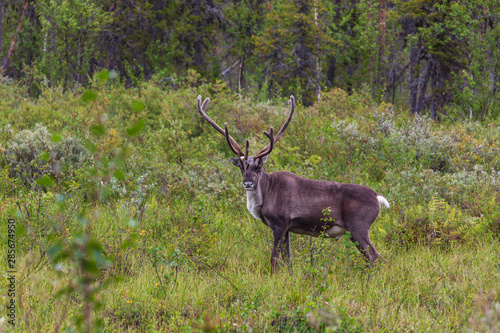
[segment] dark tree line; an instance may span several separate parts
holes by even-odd
[[[497,95],[500,64],[500,6],[497,0],[466,1],[462,0],[292,0],[118,0],[114,1],[94,0],[2,0],[0,4],[0,56],[3,74],[28,86],[30,94],[37,95],[43,86],[59,85],[68,90],[88,85],[94,73],[104,68],[116,71],[128,87],[153,77],[184,77],[189,70],[195,70],[208,80],[223,79],[237,92],[268,99],[296,94],[304,105],[313,104],[328,87],[340,87],[348,91],[367,89],[373,97],[394,103],[407,105],[412,113],[428,112],[434,119],[441,114],[453,112],[464,117],[480,118],[500,115],[500,104]]]

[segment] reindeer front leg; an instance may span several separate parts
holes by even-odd
[[[283,255],[287,261],[288,264],[291,265],[291,251],[290,240],[289,231],[287,231],[284,236]]]
[[[272,253],[271,258],[271,274],[274,274],[276,272],[280,256],[280,253],[287,253],[289,258],[289,253],[288,251],[289,247],[289,243],[288,232],[286,229],[274,227],[273,229],[273,234],[274,240]]]

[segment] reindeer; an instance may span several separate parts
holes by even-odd
[[[240,168],[243,178],[243,187],[246,191],[247,197],[247,209],[256,219],[260,220],[272,230],[274,240],[271,258],[271,274],[275,274],[281,253],[289,262],[290,258],[290,245],[289,232],[317,237],[323,235],[337,240],[348,231],[357,248],[371,266],[375,265],[379,255],[369,237],[369,230],[379,213],[382,204],[389,208],[389,201],[372,189],[361,185],[306,179],[287,171],[279,171],[268,175],[263,167],[269,155],[291,121],[295,108],[295,100],[292,95],[289,100],[290,112],[288,117],[275,137],[272,126],[268,132],[264,131],[265,136],[269,139],[269,143],[254,156],[249,156],[249,141],[246,140],[245,153],[229,134],[227,123],[224,124],[224,130],[213,121],[205,112],[209,98],[202,103],[202,96],[197,97],[197,108],[201,115],[219,132],[224,136],[230,148],[238,157],[230,159],[231,163]],[[325,211],[330,213],[325,217]]]

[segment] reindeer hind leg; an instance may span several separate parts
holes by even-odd
[[[372,243],[369,237],[368,232],[365,233],[361,232],[352,232],[351,235],[351,240],[355,243],[357,248],[360,252],[360,253],[364,255],[366,259],[371,265],[373,267],[379,257],[379,252],[375,248]]]
[[[369,231],[372,224],[376,219],[379,213],[379,210],[360,210],[346,218],[346,228],[350,233],[351,239],[356,245],[361,254],[363,254],[372,267],[373,267],[379,257],[379,253],[371,242],[369,235]]]

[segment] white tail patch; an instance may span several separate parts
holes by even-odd
[[[384,207],[388,208],[390,207],[389,203],[386,198],[380,195],[378,195],[377,198],[380,204],[386,206]]]

